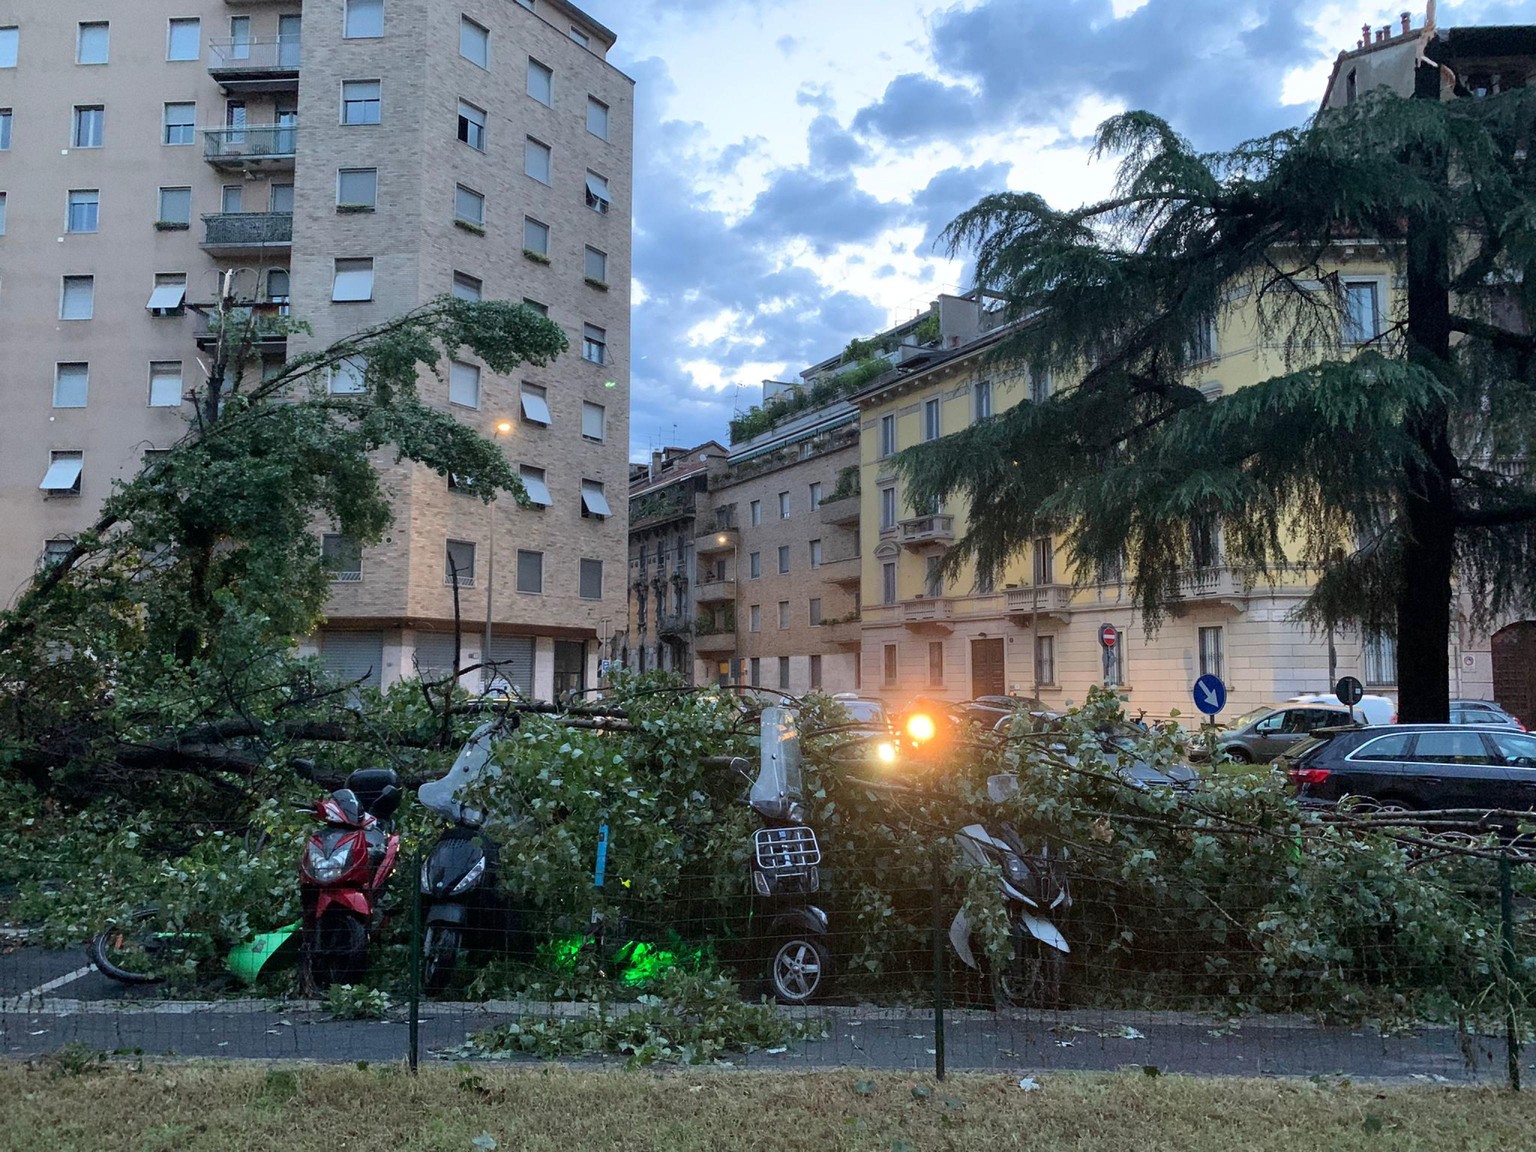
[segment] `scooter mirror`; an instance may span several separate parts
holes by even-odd
[[[1002,803],[1018,795],[1019,785],[1017,776],[1010,774],[989,775],[987,786],[988,798],[994,802]]]
[[[742,756],[731,757],[730,766],[732,770],[740,775],[750,783],[755,779],[751,771],[751,762]]]

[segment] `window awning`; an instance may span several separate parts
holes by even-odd
[[[83,458],[77,456],[53,459],[39,486],[41,490],[53,492],[73,490],[78,483],[83,467]]]
[[[582,497],[585,510],[592,515],[607,517],[612,514],[601,487],[584,483],[582,490]]]
[[[186,291],[185,281],[177,283],[160,284],[156,285],[145,307],[151,311],[176,309],[182,306]]]
[[[524,470],[521,474],[521,479],[531,501],[536,504],[544,506],[552,506],[552,499],[545,479],[542,474],[531,474]]]
[[[521,404],[524,418],[532,422],[548,425],[552,423],[546,397],[524,391],[521,395]]]
[[[604,201],[609,201],[611,197],[606,179],[588,172],[586,179],[586,187],[589,194],[596,199]]]

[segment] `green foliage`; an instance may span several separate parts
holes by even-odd
[[[363,986],[343,985],[333,985],[327,990],[326,1007],[333,1018],[340,1020],[377,1020],[384,1019],[394,1004],[388,992]]]
[[[860,495],[860,474],[858,465],[849,465],[839,470],[837,481],[833,490],[826,500],[833,501]]]
[[[792,417],[827,405],[851,395],[879,376],[892,369],[890,363],[881,356],[874,355],[856,362],[853,368],[819,377],[807,387],[801,386],[779,394],[760,406],[755,406],[730,421],[730,440],[732,444],[739,444],[769,432]]]

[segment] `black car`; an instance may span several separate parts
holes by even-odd
[[[1382,804],[1412,810],[1479,808],[1536,811],[1536,738],[1502,725],[1400,725],[1324,729],[1289,751],[1276,765],[1286,770],[1302,802],[1333,804],[1347,796],[1368,798]]]

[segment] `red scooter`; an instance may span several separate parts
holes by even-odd
[[[306,995],[336,984],[359,984],[366,970],[368,938],[383,920],[378,902],[398,856],[399,838],[389,823],[402,798],[397,773],[388,769],[364,769],[351,773],[344,786],[314,804],[314,815],[325,825],[309,838],[299,868],[303,912],[300,981]]]

